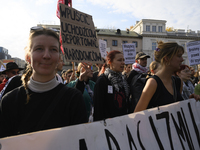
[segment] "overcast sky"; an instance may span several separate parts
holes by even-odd
[[[78,0],[72,0],[72,4],[73,8],[88,14],[92,15],[94,23],[97,28],[114,28],[124,30],[142,19],[152,19],[165,20],[167,21],[166,26],[169,27],[173,27],[176,29],[190,29],[194,31],[200,30],[200,0],[157,0],[150,0],[152,1],[144,0]],[[47,24],[60,24],[60,20],[56,16],[57,0],[0,0],[0,46],[4,47],[8,49],[9,53],[12,57],[16,57],[24,59],[24,47],[26,46],[30,28],[40,23]]]

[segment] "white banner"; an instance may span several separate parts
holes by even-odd
[[[190,66],[191,66],[195,65],[200,64],[200,41],[194,41],[186,43],[188,58]]]
[[[124,54],[125,64],[133,64],[135,61],[136,52],[135,43],[125,43],[127,44],[122,44],[123,54]]]
[[[193,99],[164,106],[143,111],[124,116],[114,118],[103,121],[61,128],[44,131],[28,134],[7,138],[0,139],[1,146],[1,150],[133,150],[138,149],[155,150],[166,149],[164,150],[200,149],[200,102],[197,102]]]
[[[107,53],[106,48],[107,50],[107,42],[103,40],[99,39],[99,48],[101,55],[102,58],[106,59]]]

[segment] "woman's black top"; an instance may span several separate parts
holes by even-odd
[[[151,99],[149,103],[148,108],[151,108],[164,105],[170,104],[178,101],[182,101],[183,99],[180,92],[181,82],[180,78],[173,76],[172,76],[175,82],[176,87],[175,85],[177,96],[175,100],[174,97],[165,87],[162,81],[158,76],[154,75],[154,76],[150,77],[155,79],[157,83],[157,87],[156,91]]]
[[[55,128],[78,124],[87,122],[86,110],[83,98],[81,92],[73,88],[66,87],[64,84],[60,84],[53,89],[46,92],[38,93],[32,91],[28,89],[30,95],[30,99],[28,103],[27,102],[26,92],[23,86],[21,86],[12,91],[8,93],[3,97],[1,101],[0,122],[0,137],[4,137],[9,136],[21,134],[43,130]],[[57,99],[59,91],[63,88],[65,90],[61,98]],[[58,101],[50,112],[48,111],[56,99]],[[43,117],[45,112],[49,112],[47,116]],[[43,124],[43,126],[38,127],[39,124]]]

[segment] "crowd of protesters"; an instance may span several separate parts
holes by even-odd
[[[148,70],[147,63],[147,59],[151,57],[142,52],[136,53],[135,64],[125,64],[123,53],[116,50],[111,51],[108,53],[104,64],[96,64],[98,70],[93,73],[93,65],[87,62],[80,62],[76,71],[70,69],[62,72],[63,63],[60,50],[59,36],[54,30],[42,28],[32,28],[30,32],[29,41],[25,49],[25,56],[27,64],[23,72],[20,74],[18,73],[24,69],[18,67],[16,63],[12,62],[6,64],[6,69],[0,73],[0,138],[43,130],[90,122],[97,121],[124,115],[131,113],[141,111],[150,108],[157,107],[192,98],[199,100],[200,88],[194,88],[200,86],[198,78],[199,73],[196,74],[194,68],[182,64],[183,58],[184,48],[176,43],[172,42],[165,43],[161,41],[158,42],[158,46],[154,53],[155,59],[150,65]],[[132,98],[136,91],[131,89],[133,81],[137,75],[138,79],[140,74],[147,74],[145,82],[138,100],[134,104]],[[57,73],[62,71],[61,76]]]

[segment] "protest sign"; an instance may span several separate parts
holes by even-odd
[[[87,14],[81,12],[73,8],[67,6],[60,3],[60,16],[61,32],[63,48],[65,55],[65,57],[66,61],[75,62],[80,62],[84,61],[93,63],[102,63],[103,61],[101,57],[101,56],[98,45],[97,37],[93,21],[91,16]]]
[[[124,56],[125,64],[133,64],[135,61],[136,52],[135,43],[127,43],[122,45],[123,51]]]
[[[65,149],[74,150],[96,150],[94,149],[103,150],[122,150],[145,149],[149,150],[172,149],[176,150],[179,149],[200,149],[200,102],[197,102],[193,99],[167,105],[157,108],[150,109],[136,113],[131,114],[102,121],[61,128],[27,134],[0,139],[0,144],[1,150],[49,150],[67,150]]]
[[[187,50],[188,58],[190,66],[200,64],[200,41],[191,41],[193,42],[189,42],[186,44]]]
[[[6,71],[6,64],[9,62],[14,62],[14,60],[7,59],[9,60],[0,60],[0,72],[4,71],[5,69]]]
[[[99,39],[99,48],[102,58],[106,59],[107,53],[106,48],[107,50],[107,42],[103,40]]]

